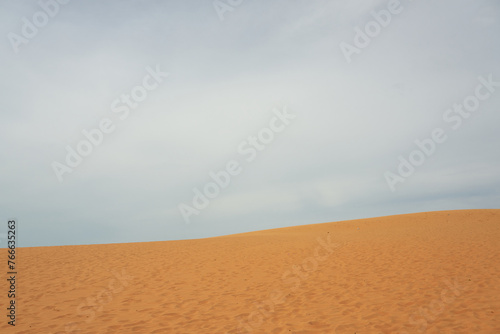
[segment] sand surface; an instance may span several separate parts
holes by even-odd
[[[78,246],[24,248],[18,249],[18,302],[16,327],[8,326],[5,314],[0,325],[0,333],[82,333],[352,333],[500,333],[500,210],[464,210],[413,214],[276,229],[207,239],[143,243]],[[4,281],[0,298],[4,314],[7,287]]]

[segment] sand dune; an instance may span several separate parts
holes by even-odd
[[[18,250],[18,291],[17,327],[8,326],[5,315],[0,327],[2,333],[233,333],[500,333],[500,210],[463,210],[413,214],[284,228],[198,240],[80,246],[23,248]]]

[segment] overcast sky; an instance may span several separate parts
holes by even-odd
[[[19,220],[18,246],[41,246],[150,241],[198,238],[280,227],[416,212],[455,209],[500,208],[500,60],[500,4],[495,0],[395,1],[228,1],[133,1],[75,1],[42,7],[37,1],[1,1],[0,81],[2,108],[0,115],[0,216],[3,233],[10,217]],[[67,162],[68,148],[88,153],[73,169]],[[228,163],[234,175],[216,185],[209,174],[227,169]],[[102,137],[94,131],[96,145],[89,143],[82,130],[100,129],[104,121]],[[428,154],[417,152],[416,139],[427,143]],[[411,156],[417,167],[400,167],[400,156],[408,162]],[[448,110],[466,102],[471,112]],[[428,144],[436,130],[438,142]]]

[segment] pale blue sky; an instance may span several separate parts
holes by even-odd
[[[15,217],[19,220],[20,246],[40,246],[166,240],[205,237],[279,227],[414,212],[455,209],[500,208],[500,177],[499,134],[500,87],[481,103],[478,109],[455,130],[442,118],[445,111],[474,93],[480,76],[500,82],[500,4],[495,1],[400,1],[401,10],[348,64],[339,46],[343,42],[354,44],[355,29],[375,20],[370,12],[387,10],[389,1],[244,1],[220,17],[211,1],[71,1],[52,10],[54,15],[16,49],[11,42],[13,34],[22,37],[26,22],[44,18],[38,1],[10,1],[0,3],[1,38],[0,45],[2,111],[0,115],[0,220]],[[415,148],[414,140],[427,138],[435,127],[444,129],[448,139],[392,193],[383,175],[387,171],[396,172],[399,156],[408,157]],[[193,188],[202,189],[210,180],[209,172],[223,169],[230,160],[238,161],[243,170],[186,225],[178,207],[182,203],[192,206]],[[59,182],[51,164],[65,161],[67,145],[75,148],[84,137],[82,131],[97,127],[102,119],[110,119],[115,127],[76,168]],[[238,145],[268,126],[275,109],[285,107],[296,117],[250,163],[238,151]],[[145,76],[156,67],[169,73],[123,121],[112,109],[112,103],[142,83]]]

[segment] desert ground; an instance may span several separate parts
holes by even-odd
[[[112,333],[308,333],[500,333],[500,210],[462,210],[411,214],[282,228],[206,239],[139,243],[23,248],[18,249],[18,290],[16,327],[8,326],[4,315],[0,328],[0,333],[74,334]]]

